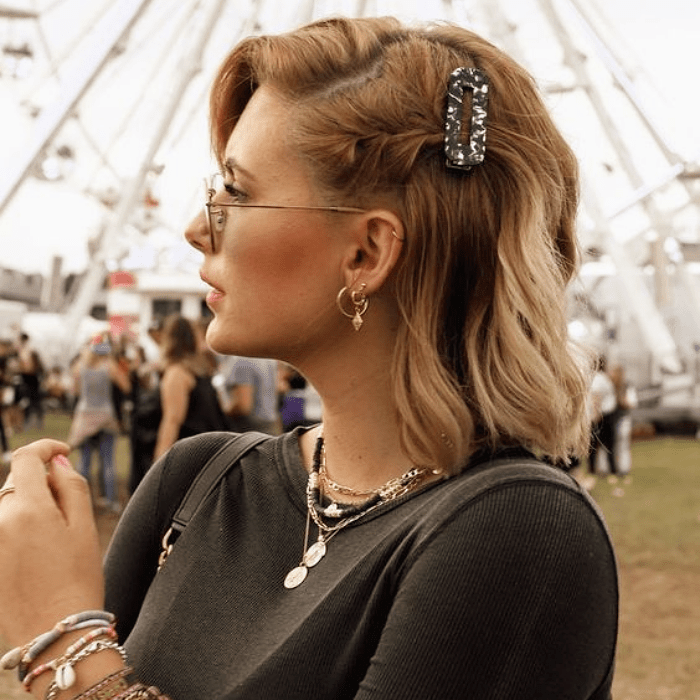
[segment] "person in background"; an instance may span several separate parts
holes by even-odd
[[[8,370],[8,356],[10,353],[10,344],[0,340],[0,451],[0,464],[8,463],[11,457],[5,424],[5,409],[13,404],[14,400],[14,388],[12,385]]]
[[[5,365],[5,378],[6,382],[5,395],[5,425],[10,435],[21,433],[24,429],[23,388],[23,384],[21,376],[19,372],[19,362],[16,350],[16,346],[12,341],[6,346],[4,355]]]
[[[120,512],[121,506],[119,501],[114,461],[115,439],[120,430],[114,407],[112,388],[116,384],[125,394],[131,390],[128,375],[113,357],[111,343],[108,334],[102,334],[97,336],[85,347],[78,360],[73,366],[75,393],[78,398],[68,436],[68,444],[80,451],[79,472],[86,480],[90,481],[92,456],[94,452],[98,452],[100,468],[100,482],[97,487],[104,488],[105,506],[114,512]]]
[[[597,358],[595,373],[589,389],[589,407],[592,426],[590,447],[588,455],[588,464],[589,474],[588,479],[585,483],[587,488],[591,488],[597,472],[597,463],[599,451],[603,448],[609,467],[609,476],[611,480],[616,479],[618,474],[615,450],[615,439],[617,419],[617,402],[615,388],[607,372],[607,365],[606,358],[601,355]]]
[[[231,357],[224,361],[220,371],[223,376],[224,392],[223,410],[227,417],[230,430],[237,432],[255,430],[275,435],[281,433],[281,422],[279,412],[279,373],[277,360],[237,357]]]
[[[70,376],[61,366],[55,365],[49,370],[44,383],[44,389],[46,394],[47,404],[63,412],[72,411],[72,400],[73,394],[71,384]]]
[[[207,343],[219,354],[277,359],[299,369],[323,399],[322,423],[251,444],[246,455],[214,465],[229,468],[206,491],[178,540],[163,539],[191,484],[202,485],[214,455],[246,443],[249,436],[211,433],[179,441],[149,470],[117,526],[102,572],[88,500],[60,442],[42,440],[17,452],[0,506],[0,627],[17,650],[80,609],[98,626],[100,652],[67,652],[86,632],[73,626],[58,639],[40,638],[41,657],[24,665],[34,697],[151,699],[303,700],[610,700],[618,625],[618,590],[614,551],[601,514],[587,492],[557,465],[586,454],[590,428],[586,407],[588,377],[567,336],[567,286],[577,272],[576,222],[579,183],[576,159],[549,114],[531,76],[499,49],[467,29],[448,24],[409,27],[392,18],[324,19],[280,36],[248,36],[224,59],[211,89],[212,148],[223,173],[209,181],[205,211],[193,218],[184,235],[202,255],[201,278],[210,286]],[[65,656],[76,668],[75,680],[63,669]]]
[[[319,423],[322,418],[322,408],[320,398],[315,390],[295,368],[282,362],[280,372],[280,415],[285,433],[299,426],[311,426]]]
[[[25,333],[21,333],[18,340],[17,353],[21,383],[22,402],[24,410],[24,428],[27,429],[32,423],[40,430],[43,426],[44,412],[42,398],[42,382],[44,367],[39,354],[30,341],[29,336]]]
[[[144,344],[144,351],[148,362],[152,363],[156,363],[160,362],[161,352],[161,344],[163,332],[164,318],[159,316],[153,318],[148,328],[146,335],[143,340]]]
[[[115,413],[120,429],[120,433],[124,434],[128,432],[128,407],[127,403],[128,397],[124,392],[119,385],[115,383],[112,387],[112,399],[115,409]],[[112,339],[112,355],[115,360],[124,374],[130,375],[130,361],[129,354],[131,341],[125,333],[116,340]]]
[[[141,345],[135,345],[130,368],[131,391],[130,440],[130,461],[129,493],[133,494],[146,473],[152,464],[160,424],[162,417],[160,394],[160,365],[148,361],[145,350]]]
[[[638,402],[636,390],[632,384],[627,381],[624,369],[622,365],[617,364],[610,369],[609,376],[615,389],[616,405],[615,436],[614,445],[615,461],[618,474],[624,476],[625,483],[631,483],[630,473],[632,465],[631,447],[632,425],[631,411],[637,407]]]
[[[159,384],[160,392],[161,416],[154,453],[154,460],[163,455],[177,440],[204,432],[227,429],[227,423],[220,406],[212,381],[210,360],[200,351],[197,330],[193,322],[181,315],[175,314],[166,318],[161,339],[162,367],[162,377]]]

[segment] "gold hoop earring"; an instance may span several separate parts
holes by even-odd
[[[359,331],[364,322],[362,317],[369,307],[369,298],[363,293],[367,285],[363,282],[359,290],[350,292],[349,296],[350,300],[353,305],[353,313],[349,313],[343,306],[343,298],[348,289],[347,287],[343,287],[338,294],[336,300],[336,304],[343,315],[352,319],[352,324],[356,332]]]

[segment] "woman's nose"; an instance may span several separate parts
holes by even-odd
[[[203,211],[192,219],[186,228],[184,235],[189,244],[201,252],[211,252],[211,239],[208,222],[206,218],[206,213]]]

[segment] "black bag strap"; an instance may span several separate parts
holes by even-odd
[[[270,437],[269,435],[257,432],[249,432],[233,435],[207,462],[195,477],[172,519],[172,528],[179,533],[185,528],[203,502],[216,487],[228,470],[238,462],[243,456],[257,445]]]
[[[214,490],[230,468],[234,466],[244,455],[262,442],[270,438],[270,435],[253,431],[245,433],[232,435],[209,459],[194,478],[172,519],[171,524],[164,536],[162,542],[163,548],[159,557],[158,568],[160,569],[172,550],[175,541],[207,498]]]

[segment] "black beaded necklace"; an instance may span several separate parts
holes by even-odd
[[[429,475],[439,473],[426,467],[414,467],[399,477],[392,479],[377,489],[363,492],[355,492],[349,488],[330,482],[341,493],[360,493],[371,496],[360,504],[348,504],[331,501],[329,505],[324,506],[320,475],[322,464],[325,470],[325,445],[322,432],[316,442],[311,471],[308,478],[306,490],[307,512],[303,554],[300,563],[287,574],[284,584],[287,589],[297,588],[307,577],[309,568],[316,566],[326,554],[327,544],[339,531],[368,514],[380,506],[412,491],[425,482]],[[310,525],[312,519],[318,529],[317,541],[308,547]]]

